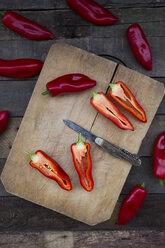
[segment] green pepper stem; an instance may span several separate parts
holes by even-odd
[[[145,189],[145,183],[144,182],[139,186]]]
[[[94,91],[93,94],[93,99],[94,97],[99,95],[100,94]]]
[[[47,90],[43,92],[42,91],[42,95],[51,95],[51,93]]]
[[[163,179],[159,178],[160,187],[161,186],[163,186]]]
[[[2,16],[3,17],[5,15],[6,11],[4,11],[0,12],[0,13]]]
[[[36,154],[32,154],[28,152],[25,151],[25,154],[29,155],[29,156],[32,162],[33,161],[34,161],[36,157]]]
[[[78,138],[78,140],[76,144],[77,145],[81,144],[84,145],[84,142],[82,141],[82,137],[81,133],[79,133]]]
[[[111,89],[112,90],[114,89],[112,88],[116,85],[114,83],[110,83],[109,85]]]

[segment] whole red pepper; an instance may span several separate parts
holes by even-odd
[[[118,18],[116,17],[109,11],[102,6],[92,0],[66,0],[66,1],[71,9],[72,9],[76,12],[82,17],[87,20],[95,24],[104,25],[112,24],[118,20]]]
[[[100,113],[104,116],[109,119],[120,128],[126,130],[134,130],[134,128],[130,122],[124,114],[115,106],[113,102],[111,102],[109,98],[102,92],[96,93],[97,92],[93,92],[93,98],[91,99],[91,103],[94,108]]]
[[[8,123],[8,111],[0,111],[0,134],[4,131]]]
[[[28,59],[24,58],[26,59],[7,60],[0,59],[0,76],[15,78],[27,78],[32,77],[36,75],[41,71],[43,64],[43,62],[39,60],[33,59]]]
[[[153,172],[155,176],[155,177],[159,178],[160,185],[162,186],[163,184],[163,180],[165,180],[165,131],[159,135],[157,139],[154,147],[153,158]]]
[[[81,138],[81,134],[79,134],[79,138],[77,143],[71,145],[71,149],[74,165],[79,176],[80,182],[83,188],[88,191],[92,191],[94,184],[92,176],[92,162],[90,154],[90,144],[86,143],[83,142]]]
[[[50,31],[38,24],[16,13],[12,11],[5,11],[7,12],[2,12],[3,18],[2,20],[4,25],[15,32],[23,36],[32,40],[42,40],[53,39],[54,37],[54,36]]]
[[[143,109],[137,101],[134,95],[133,94],[124,83],[119,81],[120,82],[118,82],[114,84],[110,84],[111,91],[110,89],[109,94],[109,95],[123,107],[127,110],[138,119],[143,122],[147,122],[145,111]]]
[[[121,206],[118,221],[118,225],[120,226],[126,224],[130,219],[134,217],[142,205],[146,197],[147,193],[146,189],[145,191],[145,187],[144,183],[140,186],[138,185],[133,188],[132,190],[125,199]]]
[[[46,84],[47,89],[48,90],[42,93],[44,95],[48,94],[52,96],[56,96],[60,94],[67,93],[74,93],[86,90],[95,86],[96,85],[96,81],[91,79],[85,75],[83,74],[78,73],[74,74],[67,74],[57,78],[51,81]]]
[[[144,33],[139,24],[132,24],[127,30],[127,38],[131,48],[136,58],[142,66],[148,70],[152,70],[152,59],[151,50],[148,42]]]
[[[60,166],[57,162],[48,156],[47,154],[40,150],[39,150],[34,153],[36,154],[32,154],[28,152],[26,152],[30,157],[31,160],[29,164],[34,168],[35,168],[45,176],[55,181],[59,184],[59,186],[65,190],[69,191],[72,189],[72,185],[69,177],[66,173]]]

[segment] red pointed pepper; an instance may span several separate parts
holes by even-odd
[[[74,74],[67,74],[59,77],[51,81],[46,84],[47,90],[41,94],[45,95],[48,94],[52,96],[56,96],[60,94],[67,93],[74,93],[86,90],[95,86],[96,85],[96,81],[91,79],[85,75],[84,74],[76,73]]]
[[[82,17],[87,20],[95,24],[102,25],[107,25],[112,24],[118,20],[118,18],[116,17],[109,11],[99,4],[92,0],[66,0],[66,1],[71,9],[72,9],[76,12]]]
[[[35,168],[45,176],[55,181],[59,184],[59,186],[65,190],[69,191],[72,189],[72,185],[69,177],[66,173],[60,166],[57,162],[48,156],[47,154],[40,150],[39,150],[34,153],[36,154],[32,154],[28,152],[26,152],[30,157],[31,160],[29,164],[34,168]]]
[[[4,131],[8,123],[8,111],[0,111],[0,134]]]
[[[109,94],[109,95],[123,107],[127,110],[138,119],[143,122],[147,122],[145,111],[143,109],[137,101],[135,97],[125,84],[122,82],[120,81],[114,84],[110,84],[111,91],[110,89]]]
[[[27,78],[32,77],[36,75],[41,71],[43,64],[43,62],[39,60],[33,59],[28,59],[24,58],[26,59],[7,60],[0,59],[0,76],[8,77],[13,78]]]
[[[102,92],[96,93],[97,92],[93,92],[93,98],[91,99],[91,103],[92,105],[96,110],[107,118],[109,119],[120,128],[126,130],[134,130],[134,128],[130,122],[124,114],[115,106],[113,102],[111,102],[109,98]]]
[[[144,183],[140,186],[138,185],[133,188],[132,190],[125,199],[121,206],[118,221],[118,225],[120,226],[126,224],[130,219],[134,217],[142,205],[146,197],[147,193],[146,189],[145,191],[145,187]]]
[[[79,138],[77,143],[71,145],[71,149],[74,165],[79,176],[80,182],[83,188],[88,191],[92,191],[94,184],[92,176],[92,162],[90,154],[90,144],[88,143],[84,143],[81,138],[81,134],[79,134]]]
[[[32,40],[42,40],[53,39],[54,37],[54,36],[50,31],[38,24],[16,13],[12,11],[8,11],[6,12],[2,12],[3,18],[2,20],[4,25],[13,31],[23,36]]]
[[[159,178],[159,180],[161,187],[163,184],[163,180],[165,180],[165,131],[158,136],[158,137],[154,146],[153,159],[153,172],[155,176],[155,177]]]
[[[144,33],[139,24],[132,24],[127,30],[127,38],[131,48],[136,58],[142,66],[148,70],[152,70],[152,59],[151,50],[148,42]]]

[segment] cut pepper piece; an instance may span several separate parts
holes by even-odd
[[[66,173],[60,166],[57,162],[48,156],[47,154],[40,150],[37,150],[35,154],[32,154],[28,152],[25,153],[28,154],[31,159],[32,160],[28,163],[34,168],[35,168],[45,176],[55,181],[59,184],[59,186],[65,190],[69,191],[72,189],[72,185],[69,177]]]
[[[123,82],[119,81],[118,82],[114,84],[110,84],[111,91],[110,89],[109,94],[109,95],[123,107],[127,110],[134,116],[138,119],[143,122],[147,122],[145,111],[143,109],[137,101],[134,95],[133,94]]]
[[[81,134],[79,134],[79,138],[77,143],[71,145],[71,149],[74,165],[77,172],[78,173],[80,182],[83,188],[88,191],[92,191],[94,184],[94,182],[92,176],[92,162],[90,154],[90,144],[88,143],[84,143],[81,138]]]
[[[107,118],[109,119],[120,128],[126,130],[134,130],[134,128],[130,122],[127,118],[114,104],[103,92],[98,92],[100,93],[93,92],[93,98],[91,99],[91,103],[92,105],[96,110]]]

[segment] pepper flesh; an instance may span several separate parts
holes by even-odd
[[[69,191],[72,189],[72,185],[69,177],[66,173],[60,166],[57,162],[48,156],[47,154],[40,150],[38,150],[34,153],[36,154],[30,154],[29,152],[25,152],[30,156],[31,160],[29,164],[34,168],[35,168],[45,176],[57,182],[59,186],[65,190]]]
[[[3,20],[3,24],[7,27],[20,35],[21,35],[32,40],[42,40],[53,39],[54,37],[54,36],[50,31],[38,24],[16,13],[12,11],[7,11],[4,13],[2,13],[3,17],[2,22]]]
[[[160,184],[161,185],[163,185],[163,180],[165,180],[165,131],[158,136],[158,137],[156,141],[154,146],[153,159],[153,167],[152,167],[155,177],[159,178]]]
[[[8,111],[0,111],[0,134],[4,131],[8,123]]]
[[[52,96],[56,96],[60,94],[67,93],[74,93],[86,90],[95,86],[96,85],[96,81],[91,79],[85,75],[84,74],[77,73],[73,74],[67,74],[57,78],[51,81],[46,84],[47,89],[48,90],[42,93],[44,95],[49,94]]]
[[[36,75],[41,71],[43,64],[43,62],[39,60],[33,59],[22,59],[10,60],[6,60],[0,59],[0,75],[5,77],[16,78],[27,78],[32,77]]]
[[[120,226],[126,224],[130,219],[134,217],[142,205],[146,197],[147,193],[147,191],[143,188],[145,187],[144,182],[141,186],[137,185],[132,189],[132,190],[127,196],[121,206],[118,221],[118,225]]]
[[[130,122],[127,118],[114,104],[103,92],[95,93],[94,91],[93,95],[93,99],[92,97],[91,102],[92,105],[96,110],[107,118],[109,119],[120,128],[126,130],[134,130],[134,128]]]
[[[112,24],[118,20],[119,19],[115,16],[109,11],[102,6],[92,0],[66,0],[66,1],[71,9],[72,9],[76,12],[82,17],[87,20],[95,24],[102,25],[107,25]]]
[[[71,149],[73,160],[74,165],[79,176],[79,179],[81,184],[84,189],[88,191],[92,191],[94,184],[92,176],[92,162],[90,154],[90,144],[88,143],[84,143],[81,138],[81,134],[79,134],[79,139],[77,143],[71,145]]]
[[[147,122],[145,111],[143,109],[137,101],[134,95],[133,94],[123,82],[120,81],[114,84],[110,84],[111,91],[110,89],[109,94],[109,95],[123,107],[127,110],[138,119],[143,122]]]
[[[136,58],[143,67],[148,70],[152,70],[152,59],[151,50],[148,42],[144,33],[139,24],[132,24],[127,30],[127,38],[131,48]]]

